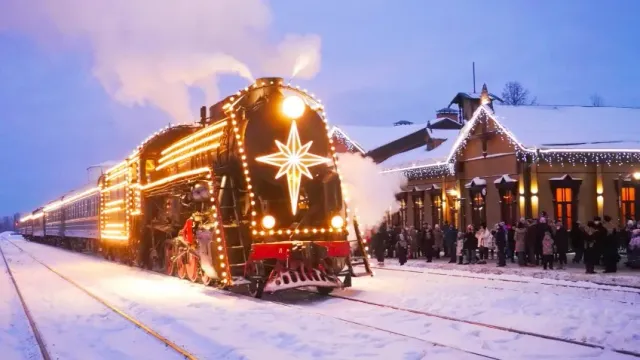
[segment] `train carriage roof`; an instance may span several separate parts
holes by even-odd
[[[193,123],[195,124],[183,124],[166,127],[156,132],[143,141],[133,153],[139,152],[142,157],[146,157],[150,154],[158,153],[163,149],[170,145],[179,139],[188,135],[202,128],[199,124]]]

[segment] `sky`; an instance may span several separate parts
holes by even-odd
[[[188,32],[189,19],[173,9],[141,8],[150,18],[163,18],[160,28],[151,22],[135,20],[143,30],[124,37],[114,44],[110,37],[90,38],[98,32],[84,32],[85,38],[68,36],[86,28],[72,28],[73,21],[51,21],[50,28],[34,28],[34,21],[61,14],[37,10],[52,0],[34,0],[32,13],[15,6],[17,0],[0,0],[0,170],[0,214],[27,212],[87,182],[87,166],[122,158],[151,133],[166,124],[193,120],[174,118],[179,111],[165,105],[180,97],[148,95],[159,83],[152,83],[146,88],[139,88],[143,71],[175,74],[157,66],[172,63],[156,59],[179,59],[181,67],[216,66],[214,62],[198,62],[194,49],[223,49],[248,65],[254,76],[274,75],[290,78],[290,52],[304,45],[319,51],[319,60],[313,57],[313,69],[293,80],[320,97],[326,105],[330,123],[388,125],[399,120],[424,122],[435,117],[435,110],[447,106],[457,92],[473,90],[471,64],[475,61],[478,90],[485,82],[491,92],[499,94],[506,81],[519,80],[541,104],[588,105],[590,96],[597,92],[608,106],[640,106],[640,71],[637,64],[640,53],[640,1],[629,0],[505,1],[350,0],[269,1],[249,0],[263,5],[253,7],[242,1],[220,11],[219,17],[198,24],[198,37]],[[186,79],[202,89],[189,88],[186,108],[194,114],[203,102],[211,102],[249,84],[243,77],[229,74],[208,78],[206,68],[196,77]],[[136,77],[135,86],[122,89],[113,86],[112,62],[122,61],[109,52],[125,48],[125,58],[138,61],[119,73],[119,84]],[[252,31],[231,32],[235,21],[245,21]],[[101,31],[116,32],[113,23],[103,21]],[[77,10],[91,12],[90,7],[106,0],[97,0]],[[178,20],[167,23],[160,12],[165,11]],[[110,12],[101,8],[92,12],[108,18]],[[288,41],[288,33],[309,36]],[[110,46],[96,46],[88,39],[97,39]],[[61,0],[55,4],[72,4],[75,0]],[[207,87],[217,83],[218,90]],[[114,4],[112,11],[122,11]]]

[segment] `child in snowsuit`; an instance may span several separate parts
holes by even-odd
[[[542,243],[542,261],[544,270],[547,270],[547,267],[553,271],[554,242],[550,231],[546,231],[543,238]]]

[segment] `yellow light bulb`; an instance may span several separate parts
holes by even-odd
[[[282,111],[284,115],[292,119],[296,119],[302,116],[305,110],[306,106],[305,102],[299,97],[294,95],[292,95],[285,98],[282,103]]]

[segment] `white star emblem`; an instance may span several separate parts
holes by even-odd
[[[256,158],[257,161],[275,166],[280,168],[275,177],[277,179],[286,174],[292,211],[295,216],[297,210],[298,200],[302,176],[303,174],[312,180],[312,175],[308,168],[317,165],[330,162],[331,159],[308,153],[313,141],[301,145],[300,139],[295,120],[291,126],[286,145],[276,140],[276,145],[280,151],[273,154]]]

